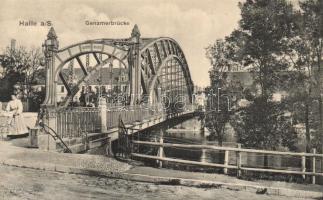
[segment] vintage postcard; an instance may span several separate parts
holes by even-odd
[[[69,200],[122,199],[197,199],[278,199],[323,199],[323,1],[319,0],[83,0],[2,0],[0,4],[0,155],[0,200],[40,200],[63,199]]]

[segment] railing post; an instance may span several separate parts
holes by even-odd
[[[237,172],[237,177],[241,177],[241,152],[238,150],[236,153],[236,158]],[[238,144],[238,147],[236,148],[241,149],[241,144]]]
[[[224,165],[227,166],[228,166],[229,162],[229,151],[227,150],[225,150],[224,155]],[[227,174],[228,173],[228,169],[226,166],[224,169],[224,174]]]
[[[100,116],[101,120],[101,124],[100,129],[101,127],[101,132],[107,132],[107,106],[105,98],[100,97],[99,102]]]
[[[314,155],[312,158],[312,170],[313,174],[312,179],[312,184],[315,184],[316,182],[316,178],[314,174],[316,171],[316,158]],[[317,149],[313,148],[313,154],[316,154],[316,150]]]
[[[305,173],[306,171],[306,156],[303,156],[301,157],[302,161],[301,160],[302,167],[302,172]],[[302,176],[302,177],[304,181],[306,177],[304,173]]]

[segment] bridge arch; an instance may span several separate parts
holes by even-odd
[[[160,94],[156,91],[159,87],[164,93],[163,95],[167,95],[167,90],[177,90],[185,84],[185,89],[181,88],[181,94],[179,93],[176,95],[186,96],[187,100],[191,101],[193,90],[193,85],[185,56],[178,43],[174,39],[165,37],[163,38],[158,38],[154,40],[147,42],[140,51],[141,55],[143,61],[148,60],[142,64],[143,66],[150,69],[152,75],[147,77],[148,81],[145,84],[147,94],[151,103],[155,102],[156,98],[161,100]],[[171,88],[164,88],[169,86],[161,84],[160,80],[162,76],[171,76],[165,81],[170,82]],[[165,71],[163,72],[170,62],[176,65],[172,66],[169,66],[174,68],[173,71],[165,73]],[[172,84],[173,81],[176,84]],[[145,71],[145,69],[142,70]]]
[[[130,96],[135,95],[135,97],[131,97],[131,104],[135,104],[142,101],[144,95],[149,96],[150,102],[155,102],[161,99],[161,94],[158,93],[157,89],[160,88],[165,91],[174,91],[179,89],[174,86],[186,88],[181,90],[187,97],[190,101],[193,93],[193,84],[186,59],[184,54],[178,43],[174,39],[166,37],[154,38],[140,38],[140,34],[136,25],[130,38],[122,39],[103,39],[89,40],[68,46],[59,50],[57,37],[53,28],[51,28],[44,45],[46,60],[47,71],[46,88],[46,96],[44,105],[57,107],[56,96],[56,86],[60,78],[64,79],[62,73],[64,66],[73,61],[77,62],[84,74],[74,86],[70,86],[63,80],[65,87],[69,87],[69,92],[64,101],[64,106],[66,107],[75,94],[79,91],[79,86],[86,80],[90,79],[94,73],[112,60],[117,60],[126,70],[129,80],[129,86]],[[93,57],[96,62],[91,71],[86,68],[87,66],[81,58],[89,55]],[[171,87],[161,83],[162,76],[166,77],[171,76],[165,80],[170,81]],[[170,72],[165,72],[169,67],[172,68]]]

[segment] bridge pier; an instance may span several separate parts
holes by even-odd
[[[39,131],[37,135],[38,147],[39,149],[43,150],[52,151],[56,151],[57,149],[57,144],[54,138],[48,134],[46,133],[41,129],[39,129]],[[57,126],[57,121],[56,119],[57,115],[57,111],[56,113],[55,109],[51,109],[49,112],[47,108],[46,112],[48,112],[44,115],[47,115],[47,119],[43,119],[43,123],[50,127],[54,130],[56,130]],[[45,127],[46,130],[49,131],[48,128]]]

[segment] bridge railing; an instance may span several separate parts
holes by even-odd
[[[100,112],[99,108],[81,107],[77,107],[70,109],[66,109],[58,111],[57,114],[56,121],[57,119],[57,134],[62,138],[82,137],[82,132],[91,132],[98,131],[100,128]]]
[[[56,130],[58,135],[62,138],[66,138],[81,137],[83,132],[100,132],[102,127],[102,123],[106,123],[106,129],[116,128],[118,126],[119,118],[120,116],[125,124],[132,124],[136,122],[140,122],[144,120],[148,120],[156,116],[167,115],[167,111],[163,109],[159,106],[141,106],[137,106],[111,107],[104,110],[100,107],[75,107],[68,109],[64,109],[56,111]],[[180,113],[192,112],[194,110],[191,106],[189,106],[184,110]],[[102,111],[106,113],[106,118],[102,118]],[[172,113],[169,117],[173,117],[177,115]],[[106,122],[105,122],[100,119],[106,119]]]
[[[131,124],[135,122],[141,122],[141,121],[150,119],[155,116],[169,115],[171,117],[176,116],[176,112],[172,113],[169,113],[164,109],[157,105],[150,105],[148,106],[131,106],[117,107],[113,107],[107,108],[107,128],[114,128],[118,126],[118,121],[119,117],[121,117],[124,123],[127,124]],[[195,111],[196,109],[195,107],[191,105],[187,105],[182,111],[177,113],[178,114],[183,114]]]
[[[122,107],[108,108],[107,111],[107,128],[114,128],[118,126],[119,118],[120,117],[125,124],[131,124],[135,122],[138,122],[149,119],[157,115],[162,115],[164,112],[162,110],[158,110],[157,107],[150,107],[132,106],[128,106],[126,107]]]

